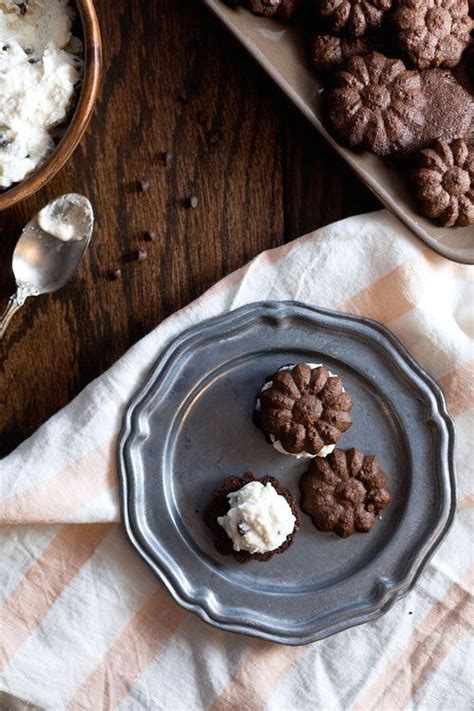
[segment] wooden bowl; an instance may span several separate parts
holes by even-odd
[[[69,122],[66,130],[58,145],[46,160],[20,182],[0,193],[0,210],[5,209],[31,196],[41,188],[56,175],[68,160],[79,143],[91,118],[99,92],[102,63],[102,45],[99,24],[95,9],[93,0],[75,0],[83,28],[84,54],[84,71],[82,85],[73,114]]]

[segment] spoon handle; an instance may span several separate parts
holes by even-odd
[[[25,302],[27,297],[23,294],[18,292],[12,296],[9,301],[6,309],[0,317],[0,340],[4,336],[6,329],[15,313],[16,313]]]

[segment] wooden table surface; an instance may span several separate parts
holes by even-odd
[[[100,100],[87,134],[66,168],[41,193],[0,215],[0,306],[4,307],[14,287],[10,266],[12,251],[22,226],[42,205],[63,192],[76,191],[89,195],[97,214],[94,240],[75,278],[58,294],[31,300],[16,317],[0,346],[0,456],[9,452],[162,320],[194,299],[222,277],[241,266],[257,254],[332,221],[379,207],[378,202],[330,149],[198,0],[96,0],[104,41],[105,77]],[[130,255],[141,247],[149,257],[143,261],[130,261]],[[118,267],[123,271],[120,280],[109,280],[109,270]],[[149,191],[139,192],[136,182],[143,178],[150,183]],[[144,232],[155,231],[156,242],[144,241]],[[169,167],[162,159],[165,152],[174,154]],[[197,196],[197,208],[188,207],[187,198]]]

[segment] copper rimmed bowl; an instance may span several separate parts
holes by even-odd
[[[5,209],[31,196],[41,188],[58,173],[68,160],[78,145],[84,133],[91,118],[99,93],[102,62],[102,48],[99,24],[95,9],[93,0],[75,0],[74,4],[77,9],[82,27],[84,48],[84,71],[81,86],[75,107],[70,117],[64,134],[58,144],[46,160],[42,163],[23,180],[0,193],[0,210]]]

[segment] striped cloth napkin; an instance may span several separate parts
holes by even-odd
[[[474,398],[472,374],[474,329],[473,268],[449,262],[415,240],[391,215],[384,211],[345,220],[260,255],[247,266],[228,276],[193,303],[164,322],[0,464],[0,708],[165,710],[225,709],[350,709],[361,711],[388,709],[472,709],[473,645],[470,630],[473,585],[472,456],[468,442],[473,432]],[[293,299],[364,315],[386,323],[443,387],[457,430],[458,508],[452,530],[413,590],[381,619],[305,647],[288,647],[215,630],[179,607],[129,546],[120,527],[115,455],[116,441],[125,404],[164,345],[180,331],[204,319],[252,302],[267,299]]]

